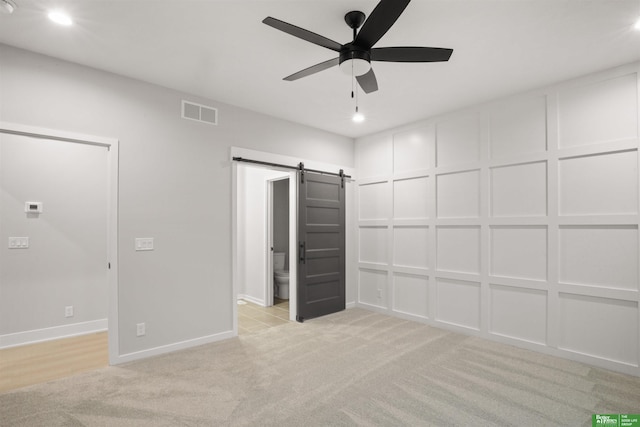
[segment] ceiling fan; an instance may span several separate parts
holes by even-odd
[[[373,47],[393,25],[408,5],[411,0],[381,0],[366,20],[363,11],[352,11],[347,13],[344,18],[346,23],[353,31],[353,41],[344,45],[320,35],[272,17],[265,18],[262,22],[267,25],[299,38],[334,51],[338,52],[339,56],[312,66],[288,76],[284,80],[293,81],[319,72],[337,65],[347,73],[355,76],[358,83],[365,93],[370,93],[378,90],[377,80],[371,65],[371,61],[401,62],[441,62],[448,61],[454,50],[446,48],[420,47],[385,47],[377,48]],[[360,31],[356,30],[361,27]]]

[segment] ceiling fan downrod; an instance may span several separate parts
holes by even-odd
[[[364,22],[366,17],[364,13],[360,11],[351,11],[346,14],[345,15],[344,19],[347,24],[353,31],[353,40],[355,40],[357,35],[357,29],[361,27]]]

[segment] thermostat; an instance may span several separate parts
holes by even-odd
[[[28,213],[42,213],[43,211],[43,206],[42,202],[35,202],[27,201],[29,202],[25,202],[25,212]]]

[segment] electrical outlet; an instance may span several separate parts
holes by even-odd
[[[65,316],[66,318],[73,317],[73,306],[66,306],[65,309]]]
[[[136,334],[138,337],[143,336],[146,334],[146,327],[145,323],[139,323],[135,326],[137,326]]]

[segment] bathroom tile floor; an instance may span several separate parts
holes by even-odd
[[[243,300],[238,300],[238,331],[239,335],[248,334],[276,326],[289,322],[289,301],[275,298],[273,307],[265,307]]]

